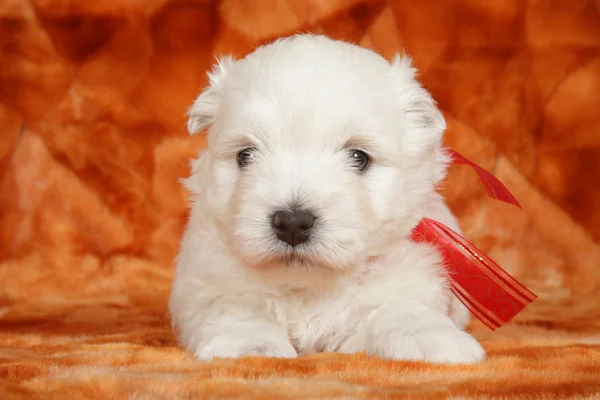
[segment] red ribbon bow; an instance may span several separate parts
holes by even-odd
[[[441,253],[446,268],[451,279],[451,290],[466,307],[479,319],[490,328],[494,330],[510,320],[537,297],[469,241],[448,227],[432,219],[423,218],[412,233],[411,239],[416,242],[425,242],[435,245]],[[489,172],[455,152],[451,151],[452,163],[469,165],[474,168],[484,185],[490,197],[521,207],[517,200],[501,182]]]

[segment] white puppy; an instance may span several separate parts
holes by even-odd
[[[448,159],[440,142],[446,125],[428,92],[419,85],[408,57],[396,57],[391,64],[374,52],[321,36],[299,35],[261,47],[242,60],[223,58],[209,76],[210,84],[190,108],[188,127],[193,134],[208,126],[207,148],[193,164],[191,177],[184,182],[193,196],[191,217],[182,241],[169,309],[182,345],[201,359],[255,355],[290,357],[318,352],[363,352],[385,358],[450,363],[475,363],[486,357],[483,349],[473,337],[463,331],[469,319],[468,311],[451,294],[439,254],[430,246],[409,241],[410,232],[425,215],[458,230],[457,224],[435,187],[445,175]]]

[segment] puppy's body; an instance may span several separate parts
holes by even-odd
[[[208,148],[194,164],[192,175],[185,183],[194,196],[190,221],[183,239],[169,307],[182,344],[200,358],[229,357],[258,354],[288,358],[321,351],[365,352],[387,358],[416,359],[439,362],[476,362],[484,358],[484,351],[470,335],[462,331],[468,321],[468,312],[450,293],[439,255],[431,246],[411,242],[408,235],[422,217],[434,218],[458,231],[457,223],[434,188],[444,176],[447,160],[440,142],[445,125],[429,94],[417,84],[409,60],[398,58],[391,65],[373,52],[322,37],[306,35],[281,40],[259,49],[242,61],[223,60],[211,76],[211,83],[190,110],[189,130],[194,133],[209,125]],[[289,213],[309,212],[314,223],[302,231],[303,242],[285,239],[273,216],[277,211]]]

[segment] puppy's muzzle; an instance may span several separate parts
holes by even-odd
[[[316,218],[312,212],[304,210],[300,211],[291,211],[279,210],[272,215],[271,222],[273,228],[279,240],[287,243],[292,246],[295,246],[307,241],[309,237]]]

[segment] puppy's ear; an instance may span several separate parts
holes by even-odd
[[[405,134],[405,142],[406,150],[416,155],[431,151],[439,145],[446,127],[446,121],[429,92],[422,87],[416,79],[416,69],[412,66],[412,62],[409,56],[396,54],[391,65],[393,84],[397,91],[399,99],[403,108],[406,112],[406,116],[408,124]]]
[[[212,124],[218,111],[220,105],[221,89],[224,81],[235,63],[234,59],[230,56],[225,56],[218,59],[212,71],[208,73],[209,84],[202,92],[188,111],[189,118],[187,122],[187,127],[190,134],[196,134],[206,127]]]
[[[405,151],[418,159],[434,159],[435,169],[433,178],[435,182],[439,182],[446,176],[447,168],[451,160],[442,143],[443,134],[447,126],[444,118],[435,101],[427,90],[422,87],[416,78],[417,71],[412,65],[412,59],[405,55],[396,54],[391,65],[393,84],[396,89],[401,106],[406,112],[407,128],[403,140]]]

